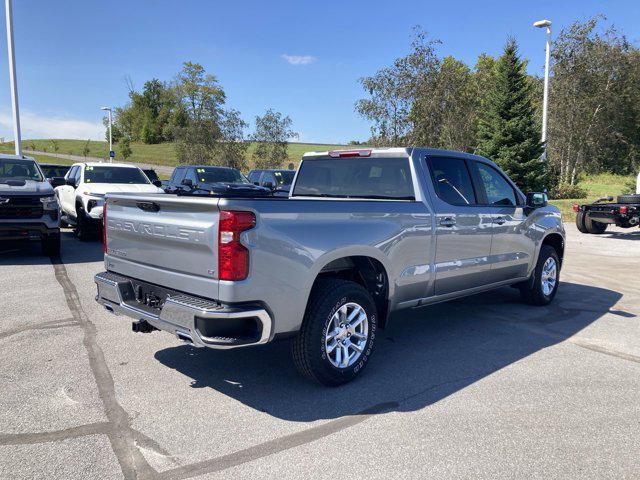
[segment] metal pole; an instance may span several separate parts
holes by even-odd
[[[545,161],[547,157],[547,126],[548,106],[549,84],[550,51],[551,43],[551,29],[550,25],[547,25],[546,30],[547,35],[546,44],[545,69],[543,103],[542,135],[541,140],[544,145],[543,157]]]
[[[18,156],[22,156],[21,136],[20,129],[19,113],[18,98],[17,83],[15,61],[14,45],[13,24],[11,0],[5,0],[7,33],[7,40],[11,94],[13,110],[14,135],[15,153]]]
[[[112,162],[113,160],[111,156],[111,151],[113,150],[112,139],[112,111],[110,107],[108,111],[109,117],[109,161]]]

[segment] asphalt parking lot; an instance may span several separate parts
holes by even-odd
[[[285,342],[245,350],[219,351],[199,350],[182,343],[166,333],[132,334],[129,319],[108,314],[94,300],[93,274],[103,269],[101,243],[77,241],[68,230],[64,234],[61,261],[40,256],[37,244],[20,250],[0,245],[0,479],[243,478],[640,478],[640,230],[615,230],[600,236],[580,234],[568,224],[568,246],[558,297],[550,307],[523,306],[514,288],[399,314],[385,331],[364,377],[339,389],[329,389],[311,384],[296,374]]]

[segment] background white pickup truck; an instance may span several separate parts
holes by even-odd
[[[90,162],[74,164],[65,177],[65,185],[60,186],[55,189],[61,206],[63,224],[75,226],[75,231],[79,238],[83,239],[102,223],[102,211],[105,193],[113,192],[163,193],[163,191],[151,182],[145,174],[136,166],[125,164]]]

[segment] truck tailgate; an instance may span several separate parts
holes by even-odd
[[[217,251],[219,210],[217,198],[197,198],[158,194],[152,195],[109,195],[106,219],[106,230],[107,252],[105,256],[105,263],[108,270],[167,287],[215,299],[218,293],[217,271],[218,267]]]

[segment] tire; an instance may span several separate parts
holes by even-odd
[[[85,216],[84,210],[82,206],[78,205],[76,207],[76,220],[75,233],[78,239],[82,241],[86,241],[89,237],[89,230]]]
[[[626,204],[640,204],[640,194],[628,194],[626,195],[619,195],[617,198],[617,203]]]
[[[41,239],[41,244],[42,252],[45,256],[54,257],[60,254],[60,249],[61,244],[60,239],[60,232],[52,234],[46,235]]]
[[[377,332],[377,312],[375,304],[369,292],[355,282],[337,279],[320,279],[316,284],[310,297],[300,331],[292,342],[292,357],[297,370],[304,376],[325,386],[339,386],[352,380],[359,375],[367,364],[373,351]],[[350,325],[339,317],[355,315]],[[331,340],[326,337],[332,332],[338,332]],[[364,312],[365,319],[361,318]]]
[[[523,282],[520,286],[520,292],[524,301],[532,305],[542,306],[547,305],[553,301],[558,289],[560,278],[560,264],[558,255],[556,250],[549,245],[542,245],[536,266],[530,280]],[[555,281],[552,287],[545,281],[546,275],[549,271],[548,266],[555,266]],[[542,273],[544,268],[545,274]]]
[[[584,218],[584,224],[586,229],[589,234],[601,234],[605,232],[607,228],[607,224],[591,220],[587,214]]]
[[[577,229],[582,233],[584,234],[588,234],[589,232],[586,227],[585,224],[585,213],[581,211],[576,214],[576,218],[575,220]]]

